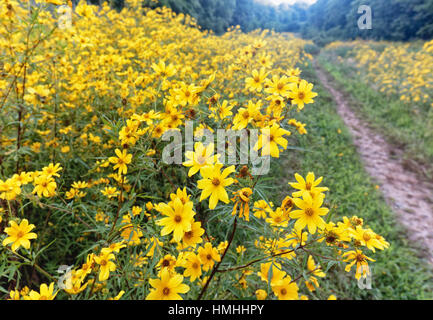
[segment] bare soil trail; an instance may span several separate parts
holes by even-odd
[[[433,264],[433,184],[427,181],[416,172],[406,165],[402,158],[403,152],[395,146],[390,144],[379,134],[372,130],[366,122],[359,118],[349,106],[348,102],[344,95],[331,84],[330,76],[314,63],[315,69],[318,77],[322,84],[332,95],[337,107],[337,111],[350,131],[355,145],[367,172],[377,182],[388,205],[392,208],[401,224],[407,229],[408,238],[419,246],[428,260]]]

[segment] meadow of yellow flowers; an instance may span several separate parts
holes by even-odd
[[[328,45],[325,49],[332,50],[340,48],[345,48],[350,49],[352,59],[362,75],[368,83],[372,84],[379,91],[389,95],[397,95],[401,101],[408,103],[417,103],[420,105],[428,105],[433,107],[433,40],[423,43],[414,42],[404,43],[381,41],[364,41],[358,40],[350,42],[334,42]]]
[[[199,29],[193,19],[165,8],[152,10],[140,7],[139,1],[129,0],[121,12],[114,11],[106,4],[91,6],[81,2],[72,10],[70,26],[58,23],[71,10],[59,0],[34,1],[4,0],[0,6],[0,241],[0,294],[3,299],[251,299],[336,299],[332,292],[320,297],[313,294],[326,278],[327,270],[338,263],[359,280],[368,276],[372,252],[388,248],[389,243],[355,216],[332,221],[332,211],[324,205],[326,178],[295,174],[292,181],[287,181],[286,198],[280,203],[268,202],[258,187],[280,177],[252,176],[250,164],[225,165],[213,143],[196,142],[192,151],[185,152],[183,164],[169,165],[162,161],[163,148],[168,144],[161,137],[169,130],[185,131],[185,121],[192,121],[196,136],[219,129],[248,130],[259,129],[261,134],[254,148],[278,161],[288,147],[287,136],[308,134],[308,125],[295,119],[304,108],[315,108],[313,84],[302,79],[302,68],[311,58],[303,49],[307,42],[289,35],[264,30],[246,34],[233,27],[220,37]],[[407,75],[407,82],[420,81],[423,72]],[[413,99],[425,99],[421,92],[404,95]],[[378,80],[388,88],[385,78]]]

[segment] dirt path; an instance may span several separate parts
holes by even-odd
[[[366,170],[377,182],[388,204],[396,214],[399,221],[407,228],[409,239],[415,242],[425,250],[425,255],[432,265],[433,262],[433,185],[420,179],[415,172],[407,168],[402,159],[402,151],[386,142],[379,134],[375,132],[353,112],[343,94],[334,88],[331,84],[328,75],[315,64],[316,73],[323,85],[331,94],[337,106],[337,111],[350,131],[355,145],[360,155]]]

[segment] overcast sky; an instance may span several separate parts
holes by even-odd
[[[306,3],[311,4],[317,1],[318,0],[256,0],[256,1],[264,3],[273,4],[277,5],[281,3],[285,3],[292,4],[296,2],[302,2]]]

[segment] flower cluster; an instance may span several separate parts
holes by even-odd
[[[381,41],[382,42],[366,41],[355,41],[346,43],[340,42],[330,43],[326,49],[333,50],[344,47],[349,48],[359,70],[366,70],[359,73],[370,83],[373,83],[379,91],[391,95],[397,95],[401,101],[429,105],[433,107],[432,93],[433,81],[433,40],[424,43],[419,49],[418,44],[404,44]]]

